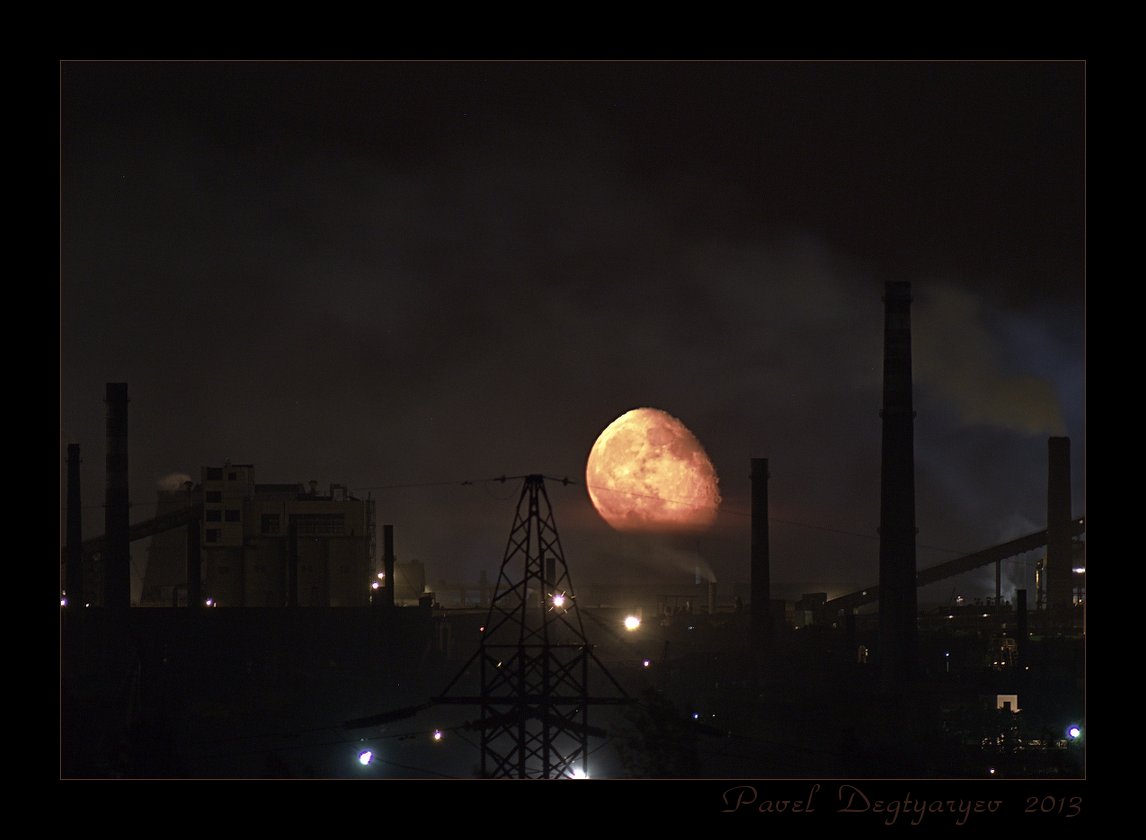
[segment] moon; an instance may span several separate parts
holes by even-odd
[[[623,531],[664,531],[699,530],[710,526],[715,519],[720,501],[717,473],[700,442],[680,420],[659,409],[646,407],[631,410],[616,419],[601,432],[590,452],[586,468],[586,484],[591,501],[601,517],[614,528]]]

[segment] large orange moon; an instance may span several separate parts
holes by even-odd
[[[661,410],[647,407],[631,410],[615,420],[600,434],[590,452],[586,469],[586,482],[591,501],[598,512],[613,528],[624,531],[653,531],[694,530],[707,527],[714,521],[720,501],[717,474],[703,447],[693,434],[680,420]]]

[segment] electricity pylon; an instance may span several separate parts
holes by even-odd
[[[586,775],[589,735],[606,736],[605,730],[589,725],[589,706],[631,702],[626,693],[596,657],[586,637],[542,475],[530,475],[525,478],[495,590],[483,629],[479,650],[435,703],[477,703],[481,709],[481,775],[496,778],[573,778]],[[480,665],[481,692],[479,697],[449,697],[449,690],[477,659]],[[591,696],[589,689],[591,664],[620,692],[618,696]]]

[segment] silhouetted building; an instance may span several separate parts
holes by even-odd
[[[368,606],[372,583],[377,579],[375,565],[375,501],[353,497],[345,486],[332,485],[326,495],[319,494],[316,481],[307,488],[302,484],[255,484],[253,464],[225,464],[220,467],[203,467],[200,487],[160,496],[160,506],[178,507],[202,501],[203,511],[200,532],[202,599],[209,606],[281,607],[286,606]],[[187,582],[187,534],[181,530],[162,534],[153,539],[143,602],[153,605],[183,603],[181,589]]]

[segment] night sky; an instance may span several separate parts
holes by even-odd
[[[378,520],[395,524],[398,560],[425,560],[431,583],[497,573],[521,482],[481,483],[480,479],[537,472],[578,482],[547,485],[573,581],[691,580],[698,569],[724,586],[748,581],[750,457],[769,458],[773,597],[823,590],[834,596],[877,581],[884,282],[912,281],[918,554],[920,568],[1046,527],[1047,436],[1070,435],[1074,515],[1084,514],[1085,70],[1084,63],[657,62],[62,63],[61,75],[61,501],[66,443],[82,444],[85,537],[103,533],[105,382],[129,383],[131,521],[154,515],[157,481],[225,461],[255,464],[257,481],[341,483],[378,500]],[[617,534],[594,513],[583,485],[586,457],[598,434],[621,413],[647,405],[679,417],[705,446],[721,479],[722,511],[710,531],[686,537]],[[933,587],[932,600],[994,591],[990,570]],[[1009,581],[1033,588],[1033,560],[1008,566]],[[138,596],[146,543],[132,546]]]

